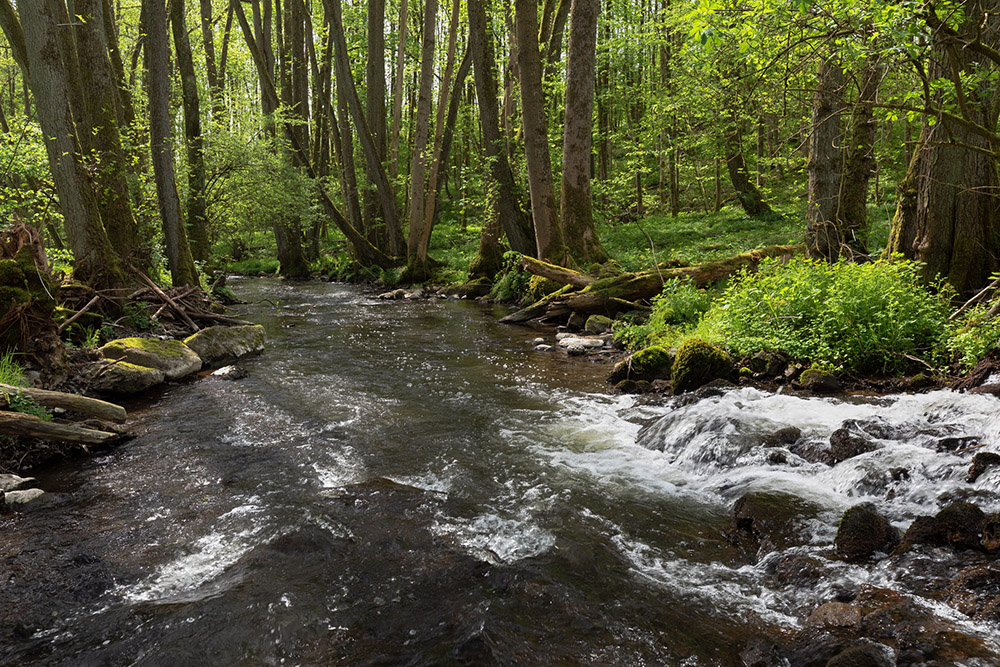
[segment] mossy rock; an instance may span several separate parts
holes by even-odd
[[[597,335],[612,332],[613,320],[608,317],[600,315],[592,315],[585,321],[584,329],[586,333]]]
[[[676,352],[669,348],[662,346],[652,346],[634,352],[629,358],[618,363],[610,373],[607,380],[613,384],[617,384],[626,379],[636,381],[651,381],[657,379],[669,379]]]
[[[836,550],[840,557],[852,563],[868,559],[876,552],[889,553],[900,543],[900,533],[888,520],[867,506],[857,505],[849,509],[842,515],[835,541]]]
[[[200,357],[206,366],[219,365],[230,362],[249,354],[258,353],[264,349],[266,335],[263,325],[244,325],[242,326],[215,326],[204,329],[185,339],[184,343]]]
[[[738,499],[733,508],[732,526],[727,532],[727,539],[741,549],[753,562],[765,553],[782,550],[807,543],[810,537],[807,522],[819,514],[820,509],[817,505],[798,496],[782,492],[749,492]]]
[[[672,393],[677,394],[695,389],[715,379],[728,379],[733,372],[733,363],[729,355],[721,349],[701,339],[693,338],[684,342],[679,349],[671,371]]]
[[[24,287],[26,283],[26,277],[21,263],[14,259],[4,259],[0,261],[0,286],[19,287]]]
[[[562,288],[563,285],[541,276],[533,275],[529,280],[524,301],[530,304],[538,301]]]
[[[103,323],[104,317],[98,313],[89,311],[82,314],[75,322],[84,328],[99,328]],[[74,316],[79,312],[77,311],[57,305],[53,310],[52,316],[54,321],[59,325]]]
[[[91,384],[91,389],[99,393],[105,394],[128,395],[140,393],[162,383],[166,377],[161,370],[123,361],[115,363],[105,360],[91,363],[87,368],[87,373],[92,377]]]
[[[935,516],[920,516],[915,519],[903,537],[903,547],[915,544],[929,544],[937,546],[951,546],[956,548],[978,550],[984,548],[982,541],[982,530],[987,521],[987,516],[978,506],[965,502],[955,502],[945,507]]]
[[[122,359],[131,363],[160,370],[168,380],[175,380],[199,371],[203,365],[201,357],[181,341],[133,337],[110,341],[99,350],[106,359]]]
[[[798,383],[804,388],[814,393],[821,394],[833,393],[839,391],[841,387],[839,380],[831,373],[821,369],[811,368],[802,372],[798,379]]]

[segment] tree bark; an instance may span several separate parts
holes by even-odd
[[[215,123],[219,123],[224,113],[222,80],[217,65],[214,36],[212,0],[199,0],[200,23],[205,57],[206,73],[211,101],[212,119]]]
[[[366,107],[365,112],[367,124],[372,136],[380,168],[384,170],[387,150],[386,121],[385,58],[385,0],[367,0],[367,46],[365,98]],[[365,226],[370,229],[379,228],[384,224],[375,184],[378,178],[378,174],[367,174],[368,186],[365,190],[364,202],[365,210]]]
[[[808,194],[806,244],[810,257],[835,261],[841,256],[846,237],[840,227],[838,206],[840,200],[843,163],[841,116],[844,110],[843,91],[844,87],[843,72],[840,64],[832,58],[825,58],[819,64],[816,87],[813,94],[812,121],[807,168],[808,172]]]
[[[858,97],[852,109],[848,131],[848,142],[840,192],[838,211],[840,225],[848,246],[855,252],[866,253],[868,230],[867,207],[870,180],[876,171],[875,147],[877,124],[872,111],[878,94],[881,69],[873,62],[863,69],[860,75]]]
[[[399,137],[401,130],[403,89],[405,77],[405,60],[406,54],[405,50],[407,31],[408,0],[400,0],[399,29],[399,36],[393,97],[393,115],[390,156],[390,175],[394,178],[398,176],[399,164]]]
[[[170,6],[170,18],[176,53],[176,62],[182,85],[182,103],[184,114],[184,127],[188,173],[187,229],[189,234],[192,255],[195,260],[206,261],[209,257],[211,248],[208,233],[206,193],[206,176],[201,128],[201,114],[194,63],[186,26],[184,0],[173,0]]]
[[[173,285],[198,285],[197,272],[188,242],[175,180],[170,111],[169,48],[167,39],[166,8],[163,0],[143,0],[145,43],[144,42],[150,114],[150,133],[152,160],[167,257]]]
[[[573,0],[568,48],[561,195],[561,215],[562,233],[570,252],[576,260],[582,263],[605,262],[609,257],[599,240],[594,225],[591,192],[591,163],[593,122],[592,118],[595,74],[597,25],[601,0]]]
[[[538,41],[537,10],[534,0],[515,0],[515,27],[518,46],[518,64],[521,92],[521,108],[532,215],[535,232],[538,258],[557,264],[567,264],[568,258],[557,216],[549,151],[542,82],[542,75]]]
[[[496,72],[497,68],[493,47],[493,32],[485,11],[484,0],[468,0],[467,5],[469,25],[469,46],[474,66],[474,74],[484,151],[488,166],[486,211],[484,215],[488,222],[495,217],[506,234],[511,248],[521,254],[534,255],[537,251],[531,219],[522,206],[523,195],[515,183],[500,126]],[[495,212],[490,211],[490,206],[497,207]]]
[[[738,127],[734,123],[726,139],[726,147],[727,151],[726,162],[731,181],[740,203],[747,215],[754,217],[773,214],[772,210],[765,200],[763,195],[757,187],[749,180],[742,149],[742,143]]]

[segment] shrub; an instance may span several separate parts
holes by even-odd
[[[918,264],[896,259],[857,264],[843,261],[833,264],[805,259],[796,259],[784,264],[771,260],[763,262],[756,274],[743,273],[738,281],[729,286],[707,317],[732,351],[742,355],[767,350],[849,371],[888,371],[903,368],[907,355],[923,353],[942,341],[949,307],[946,295],[925,286],[920,281]]]
[[[614,331],[615,339],[633,349],[662,342],[673,337],[677,332],[671,330],[691,328],[710,307],[711,299],[708,293],[695,287],[690,279],[672,279],[665,282],[662,293],[653,299],[653,308],[648,320],[643,323],[617,322]]]
[[[498,300],[505,302],[515,302],[520,300],[527,292],[531,276],[521,266],[522,255],[514,251],[509,251],[504,254],[504,263],[501,272],[497,275],[490,295]]]
[[[972,309],[961,319],[949,326],[945,347],[956,359],[960,365],[967,369],[974,366],[992,349],[1000,342],[1000,318],[987,316],[988,306],[980,305]]]

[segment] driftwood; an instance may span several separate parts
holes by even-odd
[[[758,249],[742,254],[689,267],[664,268],[660,266],[651,270],[595,280],[579,291],[570,291],[566,287],[523,309],[504,317],[499,321],[507,323],[521,323],[542,317],[562,317],[572,312],[612,314],[637,308],[636,302],[650,299],[661,292],[667,280],[689,278],[697,288],[703,288],[727,278],[743,269],[755,270],[763,259],[773,257],[789,257],[802,252],[803,247],[799,245],[778,245]]]
[[[88,444],[102,444],[119,437],[119,434],[85,428],[79,426],[47,422],[35,416],[16,412],[0,411],[0,433]]]
[[[173,299],[160,288],[146,275],[136,270],[136,273],[147,286],[172,308],[183,321],[189,327],[195,332],[199,331],[200,327],[193,321],[185,310]]]
[[[119,423],[125,423],[127,414],[126,410],[121,406],[104,401],[75,394],[31,388],[18,387],[0,383],[0,404],[9,405],[8,395],[19,393],[32,398],[44,407],[66,409],[102,419]]]
[[[69,325],[73,323],[85,314],[93,306],[102,298],[98,295],[92,298],[87,304],[72,316],[59,325],[57,330],[60,335]]]

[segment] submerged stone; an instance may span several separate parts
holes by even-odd
[[[815,505],[797,496],[781,492],[751,492],[740,497],[734,505],[732,526],[727,533],[727,538],[754,560],[764,553],[781,550],[808,542],[804,520],[815,516],[819,510]]]
[[[130,363],[160,370],[167,380],[176,380],[201,370],[202,359],[195,351],[180,341],[133,337],[114,340],[98,349],[106,359],[115,360],[122,359]]]

